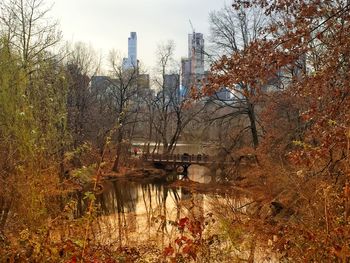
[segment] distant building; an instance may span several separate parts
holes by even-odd
[[[183,88],[184,89],[189,89],[191,85],[191,62],[189,58],[182,58],[181,61],[181,85]]]
[[[180,82],[179,75],[177,74],[166,74],[164,77],[164,84],[165,92],[166,96],[171,97],[178,97],[179,93]]]
[[[217,100],[227,102],[232,101],[233,97],[232,91],[231,91],[227,88],[221,88],[221,89],[215,92],[211,97],[213,100]]]
[[[201,33],[197,33],[193,32],[193,34],[189,34],[188,37],[188,56],[190,60],[191,66],[191,73],[197,75],[203,75],[204,73],[204,41],[203,34]]]
[[[91,81],[91,87],[94,88],[104,84],[108,82],[109,78],[110,77],[104,76],[92,76]]]
[[[109,87],[111,86],[113,81],[110,77],[106,76],[93,76],[91,79],[91,89],[98,92],[96,94],[102,95],[100,94],[106,94],[110,93],[112,89]]]
[[[128,57],[123,59],[123,67],[124,69],[128,69],[133,68],[138,66],[137,53],[137,36],[136,32],[132,32],[131,31],[130,36],[128,39]]]
[[[152,91],[150,88],[150,78],[149,74],[139,74],[137,80],[137,96],[134,100],[141,104],[145,104],[145,100],[146,98],[150,98],[152,95]]]
[[[139,89],[150,89],[150,78],[149,74],[139,74],[137,80],[138,85]]]
[[[181,61],[181,93],[187,95],[189,91],[192,87],[197,87],[198,89],[202,86],[202,82],[206,76],[204,69],[204,39],[202,33],[198,33],[193,32],[193,33],[188,35],[188,58],[183,58]]]

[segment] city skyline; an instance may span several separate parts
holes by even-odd
[[[209,35],[209,12],[221,8],[230,1],[222,0],[217,1],[209,0],[193,0],[189,1],[183,0],[176,1],[152,0],[135,1],[120,0],[116,1],[106,0],[102,0],[98,2],[91,0],[76,0],[74,1],[62,0],[55,2],[52,8],[52,14],[53,18],[58,19],[63,33],[64,40],[71,42],[83,42],[92,46],[97,52],[101,54],[105,63],[108,52],[113,49],[117,50],[123,57],[127,57],[128,51],[128,44],[127,39],[131,32],[137,32],[138,43],[137,52],[138,58],[146,70],[151,70],[155,65],[155,57],[157,45],[170,39],[175,41],[176,47],[174,57],[178,61],[183,57],[187,57],[188,41],[188,34],[193,33],[189,20],[191,20],[196,32],[203,33],[205,38]]]

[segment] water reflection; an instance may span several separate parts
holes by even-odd
[[[99,217],[98,236],[101,242],[106,243],[116,242],[120,245],[130,244],[135,242],[147,240],[162,244],[171,237],[173,231],[172,226],[168,224],[169,220],[175,221],[188,214],[183,210],[192,210],[192,205],[186,207],[185,200],[193,200],[194,196],[188,191],[182,188],[168,188],[167,186],[159,184],[146,184],[124,181],[106,182],[104,193],[99,196],[98,200],[103,214]]]
[[[200,183],[210,183],[212,180],[212,176],[210,176],[210,171],[208,167],[197,165],[191,165],[188,170],[189,171],[188,176],[189,179]]]
[[[97,196],[97,202],[100,208],[100,215],[98,218],[98,223],[94,230],[95,238],[105,244],[115,243],[120,246],[129,245],[137,245],[138,243],[147,241],[148,244],[163,247],[167,245],[178,233],[176,228],[169,222],[173,222],[185,217],[194,218],[201,221],[210,209],[211,197],[203,194],[193,193],[181,187],[173,188],[169,187],[165,182],[150,183],[134,182],[123,179],[113,181],[108,181],[104,183],[104,192]],[[208,168],[192,165],[189,169],[188,178],[193,181],[204,183],[210,182],[212,178],[208,174]]]

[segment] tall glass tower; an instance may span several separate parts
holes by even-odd
[[[137,36],[136,32],[132,32],[131,31],[130,36],[128,39],[128,60],[130,64],[130,66],[135,67],[137,66]]]
[[[130,36],[128,39],[128,57],[123,59],[123,65],[124,69],[128,69],[133,68],[138,66],[137,63],[137,36],[136,32],[130,32]]]

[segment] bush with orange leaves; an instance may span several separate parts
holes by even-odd
[[[325,261],[347,262],[350,258],[349,190],[350,168],[350,6],[349,1],[304,0],[300,1],[285,0],[277,1],[253,0],[244,1],[236,0],[232,6],[238,10],[246,8],[258,8],[263,10],[266,16],[273,17],[264,30],[262,35],[243,50],[224,57],[212,66],[210,84],[205,88],[214,90],[223,86],[235,89],[238,83],[243,83],[249,93],[250,99],[259,102],[263,134],[256,149],[259,166],[249,170],[245,186],[250,187],[253,193],[252,198],[256,200],[254,212],[248,216],[247,230],[253,228],[257,236],[261,238],[261,244],[267,244],[280,253],[280,257],[297,261],[327,262]],[[269,213],[263,215],[262,210],[269,205]],[[275,236],[274,243],[267,242]]]

